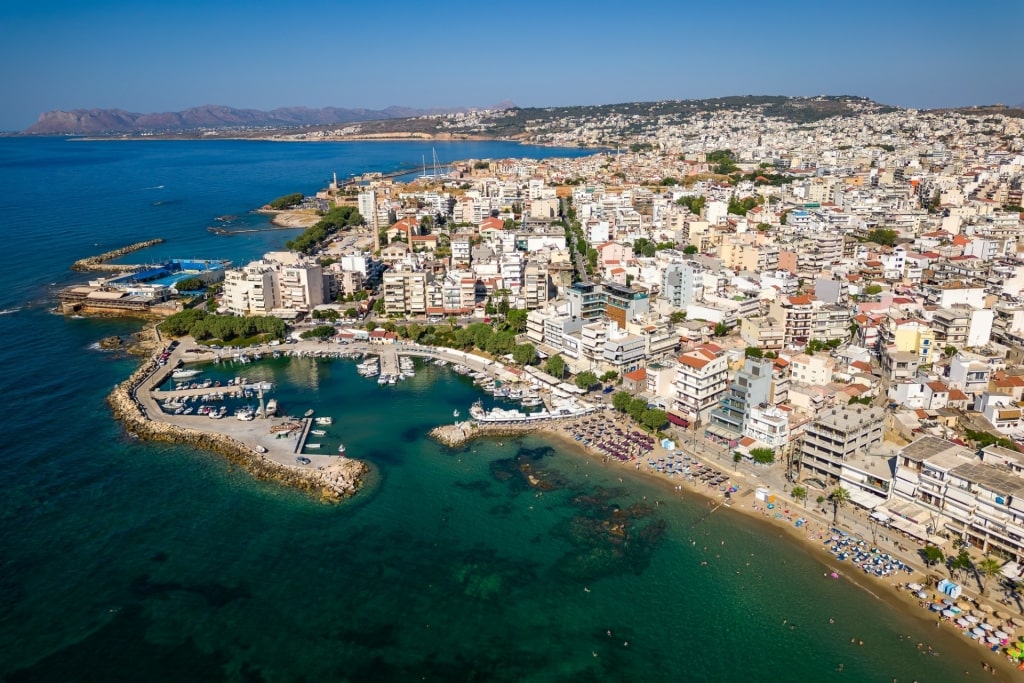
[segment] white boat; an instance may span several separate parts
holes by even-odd
[[[317,436],[325,436],[327,432],[325,431],[327,430],[317,429],[311,429],[310,434]]]
[[[235,416],[238,420],[243,421],[252,421],[255,417],[255,412],[247,408],[243,408],[236,411]]]
[[[340,444],[338,448],[338,453],[343,455],[346,451],[344,444]]]
[[[329,425],[333,424],[333,418],[328,416],[323,417],[318,417],[313,420],[318,425]]]
[[[267,401],[265,410],[268,417],[273,416],[277,413],[278,405],[276,399],[272,398]]]
[[[307,443],[304,448],[311,449],[320,449],[322,444],[316,443]]]
[[[453,412],[453,417],[458,418],[460,415],[460,411],[457,409],[456,408]]]
[[[178,380],[182,379],[186,379],[197,376],[203,372],[201,370],[193,369],[177,369],[172,374],[172,379]]]

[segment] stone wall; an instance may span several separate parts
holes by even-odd
[[[156,372],[170,373],[171,369],[150,359],[134,372],[128,379],[116,386],[107,399],[115,417],[123,423],[126,429],[143,439],[183,444],[217,453],[243,468],[257,479],[275,481],[311,493],[326,501],[340,501],[355,494],[359,489],[369,468],[365,463],[345,458],[321,470],[287,466],[271,460],[232,437],[183,427],[150,419],[146,414],[145,408],[136,400],[135,393],[139,386]]]

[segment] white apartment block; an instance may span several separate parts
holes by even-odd
[[[708,424],[711,410],[717,406],[723,393],[726,391],[729,378],[727,357],[721,348],[712,344],[706,344],[680,356],[676,372],[673,410],[693,424]]]

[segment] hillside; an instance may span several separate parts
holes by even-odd
[[[78,109],[70,111],[56,110],[42,113],[35,124],[21,132],[25,135],[53,135],[84,134],[89,135],[194,132],[206,130],[262,130],[343,124],[359,121],[416,117],[470,111],[466,108],[420,110],[404,107],[390,107],[380,110],[329,107],[317,109],[298,107],[279,108],[269,111],[241,109],[218,105],[206,105],[182,111],[144,114],[116,109]]]

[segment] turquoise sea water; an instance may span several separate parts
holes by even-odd
[[[137,255],[246,259],[280,245],[290,232],[218,238],[205,230],[215,216],[240,214],[288,191],[314,192],[331,175],[395,168],[429,154],[431,145],[378,143],[329,145],[234,142],[87,142],[0,139],[0,208],[7,265],[0,277],[0,327],[5,444],[0,461],[0,678],[11,681],[590,681],[952,681],[978,669],[976,651],[916,617],[898,612],[851,583],[823,578],[824,564],[771,528],[723,509],[709,516],[702,500],[674,498],[671,489],[537,439],[482,441],[454,452],[425,439],[425,433],[479,397],[469,381],[435,366],[421,366],[415,379],[385,389],[357,375],[352,361],[278,360],[208,371],[276,382],[275,397],[294,414],[312,406],[336,420],[322,443],[333,451],[338,441],[375,467],[371,483],[360,496],[342,506],[324,506],[276,485],[256,482],[212,454],[132,440],[113,422],[103,400],[110,388],[133,370],[136,361],[92,348],[100,337],[137,329],[132,322],[67,319],[49,313],[55,289],[79,278],[66,269],[73,260],[147,237],[165,236],[167,244]],[[466,143],[436,147],[442,159],[555,154],[511,145]],[[526,484],[525,467],[547,483],[544,493]],[[919,653],[916,642],[932,645],[939,657]]]

